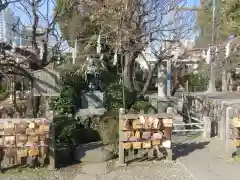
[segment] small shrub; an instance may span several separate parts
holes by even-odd
[[[0,92],[0,101],[2,101],[6,99],[8,97],[9,93],[10,92],[4,91],[2,92]]]
[[[155,114],[157,111],[157,109],[151,105],[148,101],[138,101],[131,107],[130,111],[133,113],[138,113],[142,110],[145,112],[143,113],[148,113],[148,111],[153,111]]]
[[[118,84],[112,84],[107,87],[104,93],[104,104],[105,108],[110,110],[113,109],[118,109],[123,107],[123,86]],[[129,109],[134,102],[135,102],[136,98],[136,94],[135,92],[131,92],[126,88],[124,88],[125,102],[125,108],[128,109]]]
[[[189,73],[188,77],[184,77],[187,79],[189,79],[189,86],[188,88],[189,92],[198,92],[207,90],[208,84],[208,77],[207,77],[200,73],[196,74],[192,74],[194,73],[190,74]]]
[[[80,128],[79,122],[75,119],[71,117],[63,116],[56,116],[58,117],[54,117],[55,131],[56,142],[62,144],[66,144],[70,146],[74,146],[81,143],[79,138]]]
[[[0,94],[6,92],[7,90],[8,89],[4,86],[0,84]]]
[[[100,119],[95,126],[95,128],[97,131],[100,137],[102,142],[104,145],[108,145],[110,146],[112,151],[114,154],[118,154],[118,143],[119,137],[118,132],[119,126],[118,111],[114,110],[113,110],[105,113]]]
[[[86,89],[87,86],[85,81],[83,80],[81,76],[75,74],[74,72],[70,71],[63,71],[61,75],[61,87],[60,96],[56,98],[52,98],[50,104],[52,107],[57,113],[62,115],[67,114],[75,114],[76,112],[76,108],[80,108],[81,90]]]
[[[112,84],[116,83],[118,80],[118,76],[112,72],[108,71],[102,71],[100,74],[99,81],[100,79],[101,83],[102,90],[105,90],[105,88]]]

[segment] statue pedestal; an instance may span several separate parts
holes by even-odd
[[[167,82],[166,71],[163,65],[159,65],[158,68],[158,76],[157,80],[158,96],[161,98],[166,98],[166,86]]]

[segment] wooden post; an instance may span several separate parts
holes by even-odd
[[[45,117],[47,117],[49,113],[50,109],[49,108],[49,104],[48,100],[49,100],[47,96],[46,95],[44,101],[45,99]]]
[[[123,122],[123,117],[121,117],[125,114],[125,110],[122,108],[120,108],[119,111],[119,155],[118,166],[122,166],[126,165],[125,160],[125,155],[124,151],[123,142],[122,142],[124,138],[124,134],[123,134],[124,132],[122,131],[124,123]]]
[[[221,120],[220,125],[219,132],[220,130],[219,134],[220,136],[220,140],[225,140],[226,138],[226,132],[227,134],[226,129],[226,109],[224,109],[224,106],[221,102],[221,110],[219,111],[220,110],[216,111],[220,114],[220,120]]]
[[[226,133],[225,135],[226,137],[225,136],[226,142],[226,152],[230,151],[229,150],[229,145],[230,131],[229,133],[230,129],[230,110],[233,108],[231,107],[227,107],[226,110],[226,121],[225,119],[226,124],[225,129],[226,127],[225,132]]]
[[[204,122],[203,127],[203,135],[202,133],[203,138],[210,138],[211,136],[211,121],[209,117],[205,116],[203,116],[203,124]]]
[[[165,126],[164,131],[164,133],[166,137],[166,139],[172,141],[172,127],[168,127],[166,128]],[[167,160],[172,161],[173,155],[172,151],[172,147],[168,148],[166,148],[166,154],[167,152],[166,159]],[[169,114],[173,115],[172,113],[172,109],[173,108],[169,107],[167,109],[167,114]]]
[[[4,158],[4,154],[3,150],[4,152],[3,147],[0,147],[0,173],[4,173],[3,172],[2,162]]]
[[[55,168],[56,170],[56,164],[55,159],[56,161],[55,152],[56,154],[55,149],[55,126],[54,122],[52,122],[51,133],[51,143],[49,147],[49,152],[50,150],[49,154],[50,166],[50,168],[54,170]]]

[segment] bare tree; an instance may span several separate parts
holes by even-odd
[[[193,17],[188,13],[192,12],[184,12],[179,10],[185,5],[185,1],[181,0],[167,0],[161,1],[151,0],[137,1],[121,0],[117,1],[109,0],[104,1],[82,1],[88,8],[88,12],[91,19],[99,25],[99,33],[111,32],[103,37],[105,43],[109,44],[113,49],[117,49],[118,54],[123,57],[123,81],[125,86],[131,90],[134,90],[133,79],[134,65],[137,57],[142,56],[142,52],[151,44],[154,46],[152,50],[158,60],[150,70],[141,94],[145,93],[152,78],[153,73],[157,66],[162,60],[172,58],[172,56],[167,53],[172,47],[164,48],[164,41],[168,40],[178,41],[181,39],[186,38],[192,28],[189,17]]]
[[[10,42],[1,42],[1,66],[8,70],[9,66],[15,70],[7,73],[12,73],[20,75],[27,77],[32,81],[33,79],[29,72],[42,69],[55,61],[60,52],[61,41],[61,37],[58,30],[57,25],[57,18],[60,18],[60,16],[68,11],[72,8],[73,4],[69,4],[69,6],[63,6],[67,9],[59,9],[54,12],[53,9],[55,5],[55,0],[27,0],[25,1],[19,1],[14,3],[14,7],[21,11],[24,17],[28,17],[30,23],[23,24],[23,31],[15,33],[19,33],[17,39],[24,39],[24,44],[16,44],[16,42],[8,43]],[[40,97],[36,97],[34,100],[34,117],[37,114],[40,101]],[[19,26],[19,24],[13,24],[13,30],[17,30],[15,27]],[[17,23],[24,21],[20,19]]]
[[[11,3],[15,3],[21,1],[19,0],[3,0],[5,1],[1,1],[0,4],[0,11],[1,11],[7,8]]]

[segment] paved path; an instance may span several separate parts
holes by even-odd
[[[92,180],[195,180],[195,179],[180,163],[174,162],[157,161],[155,162],[149,162],[133,163],[125,167],[119,168],[118,168],[107,173],[105,173],[101,174],[97,169],[95,169],[96,173],[93,173],[93,169],[88,173],[81,173],[76,176],[74,180],[81,180],[85,179]]]
[[[214,139],[208,140],[203,140],[199,139],[197,140],[191,140],[180,145],[176,147],[176,158],[194,175],[197,180],[225,180],[229,179],[234,180],[239,180],[240,161],[233,160],[231,157],[231,153],[234,152],[234,149],[230,149],[228,154],[225,150],[225,145],[222,141]]]
[[[104,173],[100,173],[100,171],[105,172],[103,166],[101,166],[103,170],[101,170],[95,165],[90,165],[86,168],[82,167],[82,172],[78,174],[74,180],[88,179],[91,180],[146,180],[146,179],[151,180],[225,180],[229,179],[234,180],[239,180],[240,161],[234,160],[231,157],[232,152],[234,152],[234,149],[230,149],[228,154],[225,150],[225,145],[222,141],[214,139],[204,140],[200,138],[195,135],[190,135],[189,137],[185,136],[180,136],[174,137],[176,144],[173,149],[176,162],[165,162],[167,161],[149,162],[133,163],[123,168],[118,168],[108,172]]]

